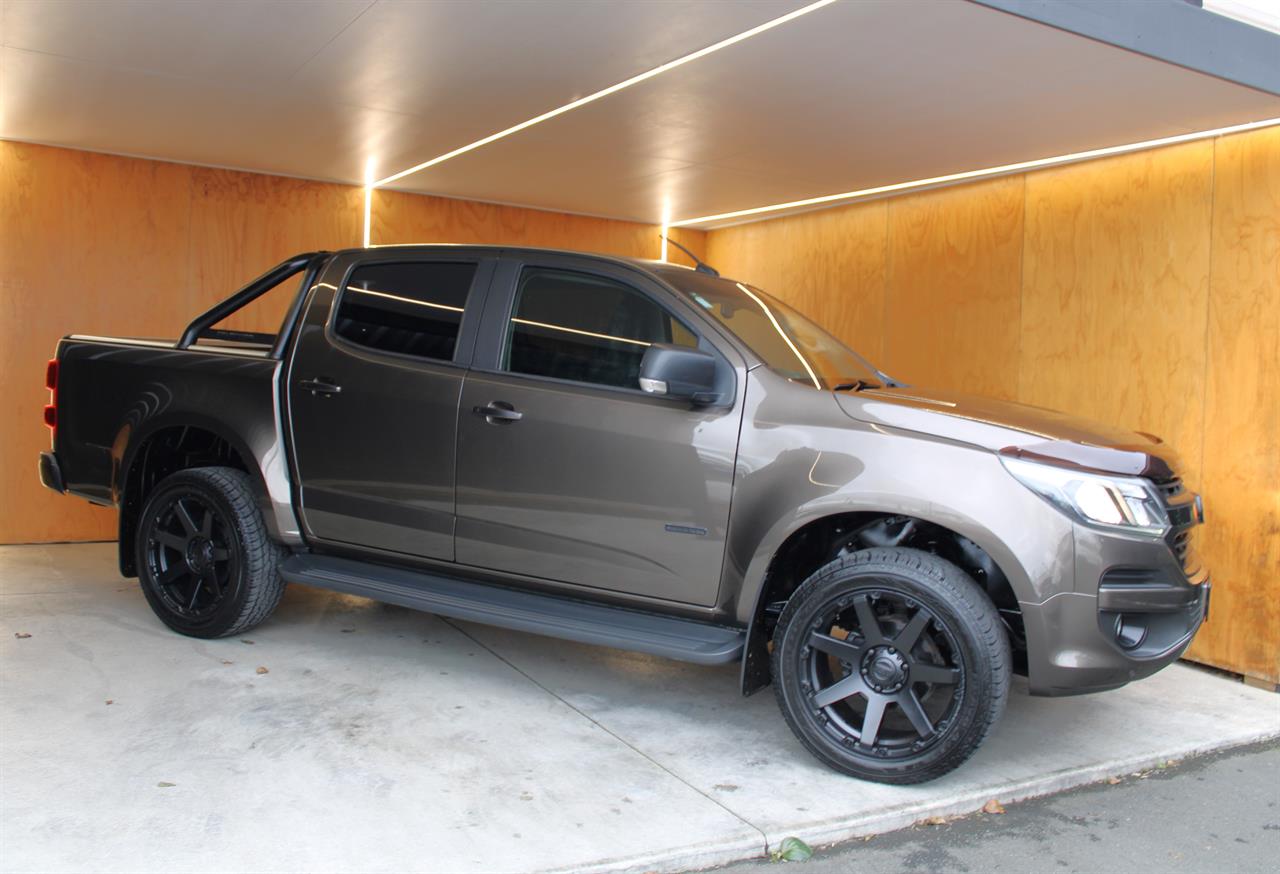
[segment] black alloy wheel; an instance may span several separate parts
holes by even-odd
[[[835,742],[845,744],[851,738],[853,752],[885,759],[910,757],[937,743],[959,707],[965,693],[964,674],[953,633],[923,605],[892,588],[892,580],[883,580],[829,601],[810,624],[808,643],[805,649],[805,700],[815,721],[827,731]]]
[[[961,569],[930,553],[912,549],[874,548],[844,555],[819,570],[798,587],[783,610],[774,633],[772,662],[775,689],[781,709],[794,733],[814,755],[836,769],[861,778],[889,783],[914,783],[936,778],[961,765],[976,749],[1004,710],[1011,672],[1009,645],[996,609],[984,592]]]
[[[178,616],[196,622],[213,615],[239,577],[240,561],[228,521],[211,501],[193,490],[172,490],[150,508],[152,517],[147,525],[146,564],[148,575],[166,608]]]
[[[142,589],[155,614],[173,630],[199,638],[215,638],[240,633],[267,619],[278,603],[285,587],[278,570],[287,553],[269,537],[247,473],[228,467],[205,467],[179,471],[160,481],[148,496],[140,513],[136,538],[137,564]]]

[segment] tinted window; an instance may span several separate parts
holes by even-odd
[[[791,379],[825,389],[859,380],[871,384],[880,384],[885,377],[864,359],[826,331],[786,304],[751,286],[709,277],[687,271],[673,277],[673,282],[693,302],[704,309],[745,343],[772,369]]]
[[[668,343],[696,347],[697,339],[690,331],[652,300],[623,284],[598,276],[543,269],[530,269],[522,275],[508,335],[505,367],[513,372],[637,390],[641,359],[651,343]]]
[[[341,297],[335,323],[335,333],[347,340],[373,349],[451,362],[454,355],[461,319],[476,267],[474,263],[419,263],[361,265],[354,271]]]

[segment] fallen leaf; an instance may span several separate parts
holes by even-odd
[[[256,668],[256,674],[263,675],[269,673],[268,669],[264,666],[260,666]]]
[[[924,824],[929,825],[938,826],[947,824],[949,821],[946,817],[938,816],[933,816],[923,820]]]
[[[111,705],[115,702],[114,701],[113,699],[106,699],[105,702],[106,705]]]
[[[791,862],[805,862],[813,856],[813,849],[803,841],[795,837],[787,837],[781,841],[777,850],[771,853],[771,859],[776,862],[780,861]]]
[[[1123,781],[1118,777],[1113,777],[1115,776],[1108,778],[1107,782],[1111,785],[1118,785]]]
[[[246,639],[241,639],[241,643],[248,645],[254,645],[255,641]]]
[[[25,632],[16,632],[14,636],[18,639],[26,639],[31,638],[32,634]]]
[[[176,784],[170,782],[162,781],[157,783],[157,788],[170,788],[176,786]]]
[[[986,803],[982,809],[982,813],[993,814],[1005,814],[1005,809],[998,800],[993,798]]]
[[[232,665],[233,661],[225,659],[222,659],[221,662],[224,665]]]

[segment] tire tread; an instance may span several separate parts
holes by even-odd
[[[248,474],[235,468],[210,466],[185,469],[173,474],[157,486],[158,490],[177,478],[192,480],[220,496],[229,507],[242,554],[245,594],[239,610],[224,627],[211,629],[200,637],[219,638],[232,636],[245,632],[266,620],[278,606],[285,588],[285,583],[280,573],[280,567],[288,551],[271,539],[257,504]],[[189,633],[176,627],[162,613],[160,618],[180,632]],[[140,572],[145,565],[140,561]]]
[[[886,783],[905,784],[924,782],[941,776],[958,767],[974,753],[998,722],[1007,705],[1012,674],[1012,657],[1007,636],[997,610],[986,594],[961,568],[931,553],[915,549],[892,547],[874,547],[844,554],[818,569],[800,585],[788,601],[778,621],[771,660],[776,698],[786,721],[799,740],[819,759],[838,769],[857,776]],[[926,577],[933,593],[953,607],[977,635],[980,651],[990,656],[990,699],[964,734],[963,742],[955,743],[945,753],[926,767],[886,767],[874,774],[865,773],[835,759],[810,738],[788,703],[786,685],[780,675],[782,646],[777,645],[790,620],[815,598],[827,597],[826,584],[855,572],[871,567]]]

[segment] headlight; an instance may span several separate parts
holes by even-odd
[[[1067,514],[1090,526],[1161,536],[1168,530],[1169,520],[1161,498],[1144,479],[1093,474],[1002,456],[1000,461],[1015,478]]]

